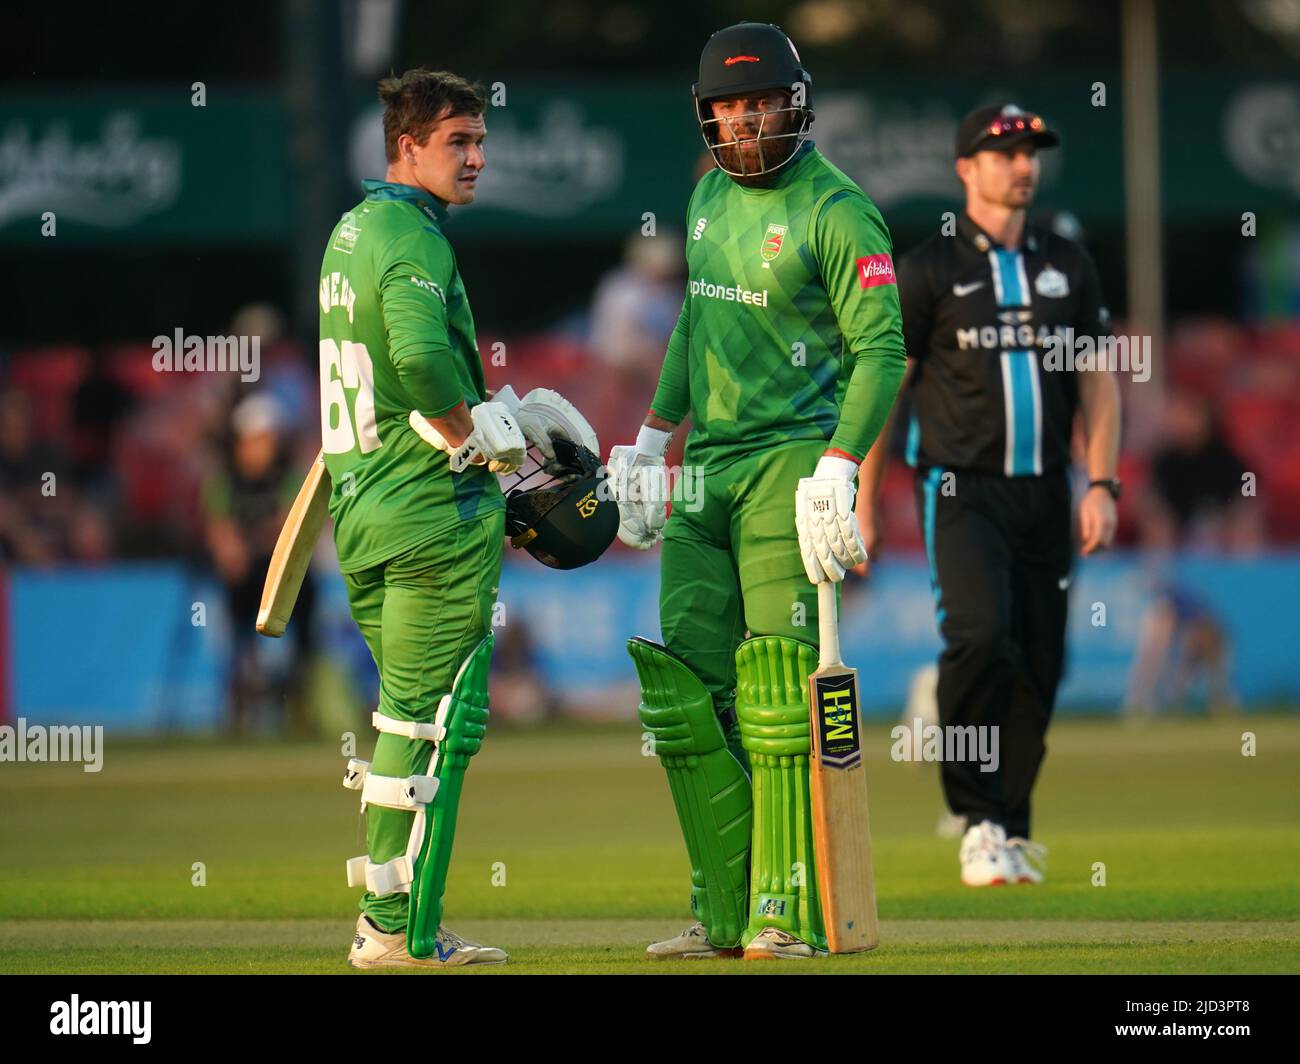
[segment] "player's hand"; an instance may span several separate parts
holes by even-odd
[[[507,385],[494,394],[493,401],[505,404],[514,415],[527,441],[537,447],[543,458],[543,469],[554,474],[560,470],[555,464],[554,438],[561,438],[582,446],[599,458],[600,447],[596,433],[584,416],[565,398],[551,389],[535,388],[519,399],[511,386]]]
[[[527,441],[506,404],[485,401],[470,409],[472,431],[459,446],[454,446],[417,411],[411,411],[408,419],[411,426],[427,443],[449,454],[451,471],[457,474],[472,465],[486,465],[491,473],[513,473],[521,467],[525,459]]]
[[[619,539],[629,546],[643,550],[650,549],[661,540],[667,517],[668,490],[666,466],[660,446],[665,449],[671,434],[659,432],[647,445],[645,430],[636,444],[613,447],[606,466],[610,495],[618,503],[620,515]],[[656,437],[663,437],[662,446]]]
[[[1084,556],[1106,550],[1112,546],[1117,528],[1117,513],[1114,499],[1104,487],[1099,486],[1088,489],[1080,505],[1081,552]]]
[[[867,561],[867,554],[854,512],[854,477],[858,465],[848,459],[823,454],[812,477],[801,478],[796,493],[796,526],[802,559],[808,579],[814,584],[843,581],[846,571]]]

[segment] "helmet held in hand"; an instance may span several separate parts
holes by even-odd
[[[619,509],[605,485],[605,471],[598,457],[585,447],[559,437],[554,437],[555,461],[549,465],[561,469],[556,475],[538,468],[520,477],[506,493],[507,512],[506,527],[513,547],[524,549],[544,565],[561,570],[575,569],[596,560],[611,544],[619,528]]]

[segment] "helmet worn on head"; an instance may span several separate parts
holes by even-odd
[[[753,177],[772,174],[788,164],[808,136],[814,118],[811,75],[803,66],[793,42],[778,26],[747,21],[713,33],[701,54],[699,80],[691,87],[702,136],[717,166],[732,177]],[[708,104],[711,99],[759,93],[770,89],[783,89],[791,94],[791,106],[764,114],[757,135],[761,167],[754,171],[732,169],[724,161],[718,126],[729,120],[715,118]],[[771,114],[790,113],[791,131],[776,136],[764,135],[763,128]],[[766,157],[769,147],[774,152],[772,162]]]
[[[539,468],[522,476],[506,495],[506,529],[513,547],[525,549],[540,562],[552,568],[564,570],[577,568],[596,560],[611,544],[619,528],[618,505],[602,486],[604,471],[599,459],[587,448],[557,436],[553,441],[557,464],[563,468],[555,476]],[[528,486],[540,477],[544,482]]]

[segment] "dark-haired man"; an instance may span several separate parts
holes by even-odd
[[[366,197],[335,226],[323,259],[319,292],[322,445],[332,485],[330,511],[351,610],[380,672],[380,704],[371,721],[379,732],[372,762],[350,760],[344,784],[361,792],[369,853],[348,862],[348,883],[365,888],[349,963],[358,968],[398,966],[442,967],[506,961],[503,950],[471,944],[441,925],[442,901],[464,771],[482,741],[487,719],[487,676],[492,647],[490,620],[500,572],[505,504],[494,473],[518,469],[530,442],[553,458],[552,432],[579,443],[591,432],[574,409],[553,393],[516,398],[508,388],[488,402],[470,309],[451,246],[442,231],[449,206],[471,203],[484,162],[484,98],[477,88],[454,74],[416,70],[380,82],[388,170],[384,181],[365,181]]]

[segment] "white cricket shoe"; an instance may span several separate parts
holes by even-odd
[[[1042,844],[1018,837],[1008,838],[1006,845],[1006,853],[1012,872],[1009,882],[1021,884],[1040,884],[1044,881],[1047,850]]]
[[[435,954],[428,958],[414,958],[407,953],[405,931],[390,934],[381,931],[363,913],[358,919],[353,944],[348,957],[348,964],[354,968],[365,969],[388,967],[414,967],[439,969],[476,964],[499,964],[508,961],[508,956],[504,950],[470,943],[445,927],[439,927],[435,940]]]
[[[655,960],[729,958],[739,957],[742,951],[737,948],[723,948],[714,946],[708,939],[706,929],[702,922],[697,922],[674,938],[654,943],[647,947],[647,957]]]
[[[744,960],[805,959],[828,956],[827,951],[820,950],[780,929],[770,927],[762,930],[744,950]]]
[[[1012,866],[1006,851],[1006,836],[1003,828],[988,819],[968,829],[962,838],[960,850],[961,880],[964,885],[976,887],[1003,885],[1015,881]]]

